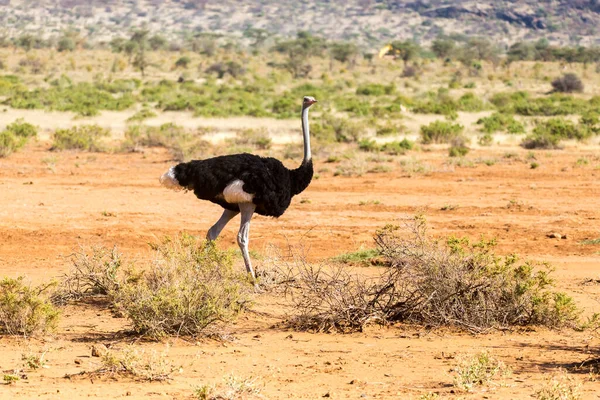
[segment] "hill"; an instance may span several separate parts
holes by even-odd
[[[0,0],[0,19],[5,37],[12,37],[27,32],[45,37],[56,36],[66,29],[75,29],[88,40],[96,42],[108,41],[113,37],[126,34],[130,29],[145,24],[152,32],[159,32],[173,41],[201,32],[207,32],[240,37],[247,28],[263,29],[275,36],[291,36],[301,30],[307,30],[330,39],[355,41],[367,47],[374,47],[391,40],[411,38],[425,44],[440,34],[481,35],[499,43],[509,44],[521,39],[534,40],[545,36],[552,44],[567,45],[579,44],[588,45],[597,43],[600,23],[600,0],[515,1],[425,0],[410,1],[392,0],[327,0],[304,2],[285,0],[220,0],[68,0]]]

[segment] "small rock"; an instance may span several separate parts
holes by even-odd
[[[75,364],[80,365],[82,364],[82,360],[78,358],[77,358],[74,360]]]
[[[328,392],[321,397],[326,398],[330,398],[331,396],[332,395]]]
[[[129,391],[127,391],[126,394],[126,396],[131,396],[131,392]]]
[[[103,344],[96,344],[92,346],[91,353],[93,357],[101,357],[107,353],[108,352],[108,348]]]
[[[559,233],[554,232],[549,234],[546,236],[549,238],[563,239],[563,235]],[[566,239],[566,234],[565,237]]]

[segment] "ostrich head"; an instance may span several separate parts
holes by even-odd
[[[317,102],[317,101],[314,97],[310,96],[305,96],[303,99],[303,109],[308,108],[313,104]]]

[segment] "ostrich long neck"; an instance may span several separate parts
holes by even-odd
[[[309,131],[308,116],[308,108],[302,108],[302,127],[304,143],[304,158],[302,164],[297,168],[290,171],[291,177],[291,189],[292,195],[296,195],[302,192],[309,184],[312,179],[313,173],[313,166],[311,156]]]
[[[308,107],[302,109],[302,127],[304,147],[304,155],[303,164],[307,163],[311,160],[310,139],[309,132],[308,111]]]

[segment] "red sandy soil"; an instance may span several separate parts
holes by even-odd
[[[577,372],[571,368],[599,355],[596,333],[588,331],[534,329],[476,335],[450,330],[434,330],[408,326],[372,327],[363,332],[348,335],[301,333],[279,328],[286,312],[282,299],[266,294],[258,294],[253,309],[228,328],[227,341],[176,339],[155,343],[124,334],[129,326],[126,319],[113,317],[105,305],[91,302],[65,307],[57,333],[34,339],[0,337],[0,369],[5,372],[23,368],[22,353],[46,351],[47,368],[24,372],[28,378],[0,388],[0,399],[63,399],[94,398],[193,399],[194,388],[205,384],[222,386],[224,377],[255,378],[262,398],[348,398],[415,399],[432,392],[444,398],[527,399],[562,367],[581,385],[582,399],[600,399],[600,384],[595,375]],[[471,167],[448,166],[446,150],[408,155],[431,167],[432,173],[406,173],[398,163],[391,172],[353,177],[336,177],[324,171],[278,220],[257,216],[252,223],[250,248],[263,255],[273,247],[286,253],[288,246],[301,247],[309,260],[317,262],[345,252],[374,247],[372,237],[376,229],[423,212],[434,236],[453,235],[496,238],[498,254],[516,253],[527,258],[552,262],[558,287],[574,297],[586,316],[599,311],[600,246],[581,242],[600,237],[600,160],[590,151],[578,149],[535,153],[539,167],[532,170],[529,161],[516,161],[502,156],[509,150],[525,160],[528,152],[515,148],[475,150],[468,157],[498,160],[491,167],[480,162]],[[132,154],[52,153],[44,143],[33,143],[24,150],[0,161],[0,276],[25,276],[35,284],[55,278],[69,269],[69,255],[80,245],[117,245],[128,257],[151,257],[148,243],[184,231],[202,236],[221,214],[219,206],[197,200],[193,195],[169,191],[158,185],[158,178],[172,163],[167,152],[159,148]],[[99,359],[90,355],[90,347],[101,342],[118,351],[131,346],[139,351],[164,353],[164,359],[179,367],[167,382],[147,382],[128,377],[82,375],[66,379],[65,375],[98,369]],[[512,368],[512,375],[469,393],[454,388],[451,370],[460,357],[486,350]],[[236,220],[224,230],[219,247],[235,247]],[[586,156],[590,164],[577,166],[577,160]],[[551,233],[566,235],[566,239],[548,238]]]

